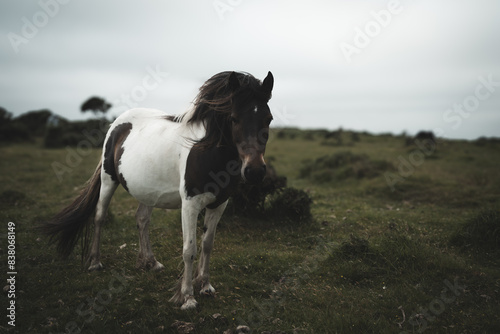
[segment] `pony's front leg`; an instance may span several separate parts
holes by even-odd
[[[196,227],[198,214],[200,213],[201,209],[194,200],[185,200],[182,205],[182,221],[183,243],[183,252],[184,270],[180,285],[174,295],[170,300],[172,302],[182,304],[181,309],[184,310],[195,308],[197,303],[194,297],[192,280],[193,268],[193,264],[196,257],[197,250],[196,243]]]
[[[197,275],[195,279],[195,285],[201,287],[200,294],[214,294],[215,290],[210,283],[209,266],[210,257],[213,246],[215,235],[217,225],[227,205],[227,201],[214,209],[206,209],[204,225],[204,232],[201,246],[202,248],[200,260],[198,266]]]

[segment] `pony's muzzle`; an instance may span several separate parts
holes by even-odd
[[[237,145],[240,156],[242,163],[241,171],[241,175],[244,181],[252,184],[256,184],[262,182],[266,174],[267,169],[266,164],[264,157],[265,146],[259,145],[259,144],[256,138],[250,138],[250,139]]]
[[[257,167],[251,166],[249,166],[245,167],[244,172],[244,176],[245,180],[249,183],[256,184],[262,182],[266,174],[266,170],[267,168],[265,164],[261,164],[263,165]]]

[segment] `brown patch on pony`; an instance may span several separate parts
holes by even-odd
[[[238,150],[234,147],[222,146],[220,147],[213,147],[205,150],[191,149],[186,162],[185,185],[188,196],[192,197],[204,193],[211,192],[216,196],[216,200],[206,207],[213,209],[225,202],[236,189],[240,178],[240,164],[238,158]]]
[[[130,132],[132,128],[132,123],[122,123],[115,127],[111,133],[105,145],[104,161],[103,163],[104,171],[111,176],[112,180],[118,183],[119,182],[128,192],[127,183],[124,178],[122,173],[119,173],[120,160],[122,156],[124,151],[123,144]]]
[[[117,175],[119,179],[119,181],[124,188],[127,192],[129,191],[127,185],[127,183],[122,173],[120,173]]]

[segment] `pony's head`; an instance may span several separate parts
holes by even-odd
[[[241,175],[244,180],[251,183],[257,183],[263,180],[266,173],[266,165],[264,159],[264,155],[269,133],[269,124],[273,120],[268,103],[271,97],[274,80],[270,71],[263,83],[248,73],[234,72],[222,72],[215,75],[204,83],[194,103],[195,107],[189,122],[203,122],[206,129],[205,136],[196,143],[195,147],[202,150],[224,146],[231,146],[236,148],[241,162]]]
[[[262,83],[257,86],[247,85],[244,79],[240,81],[236,73],[232,72],[228,79],[228,85],[236,92],[233,97],[232,102],[232,108],[230,118],[232,140],[238,151],[241,162],[241,175],[244,180],[251,183],[260,183],[266,174],[266,164],[264,159],[264,155],[269,135],[269,126],[273,118],[268,103],[271,96],[274,80],[270,71]]]

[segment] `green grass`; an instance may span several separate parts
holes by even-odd
[[[0,208],[2,269],[7,261],[7,221],[16,222],[16,328],[11,332],[28,333],[91,333],[143,333],[176,332],[179,322],[191,323],[196,333],[220,333],[246,323],[256,333],[280,330],[287,333],[477,333],[495,333],[500,331],[500,266],[498,240],[498,220],[500,205],[500,142],[439,141],[437,148],[428,154],[413,146],[406,146],[404,137],[342,133],[342,140],[326,141],[323,132],[288,130],[272,135],[267,150],[279,175],[287,175],[288,185],[306,191],[312,198],[312,220],[290,223],[278,216],[269,220],[230,215],[223,217],[218,229],[211,264],[212,282],[218,293],[214,298],[199,297],[197,310],[186,312],[168,302],[182,266],[180,212],[155,209],[150,227],[151,241],[157,259],[166,266],[160,273],[135,270],[135,262],[138,250],[138,238],[134,218],[137,202],[120,187],[112,200],[110,218],[104,228],[101,253],[105,271],[89,273],[80,264],[79,249],[66,261],[60,259],[51,245],[34,230],[37,225],[71,202],[93,171],[99,160],[100,150],[94,150],[76,164],[65,149],[46,150],[37,144],[0,146]],[[338,177],[338,171],[313,164],[321,157],[340,155],[363,158],[342,165],[343,171],[360,170],[360,162],[383,167],[367,177]],[[52,162],[75,163],[58,181]],[[328,178],[300,177],[302,168],[309,168],[315,176],[325,170],[335,176]],[[391,189],[385,177],[387,171],[399,177]],[[10,330],[3,315],[0,332]],[[414,161],[410,173],[402,161]],[[0,308],[6,310],[8,300],[4,297]]]

